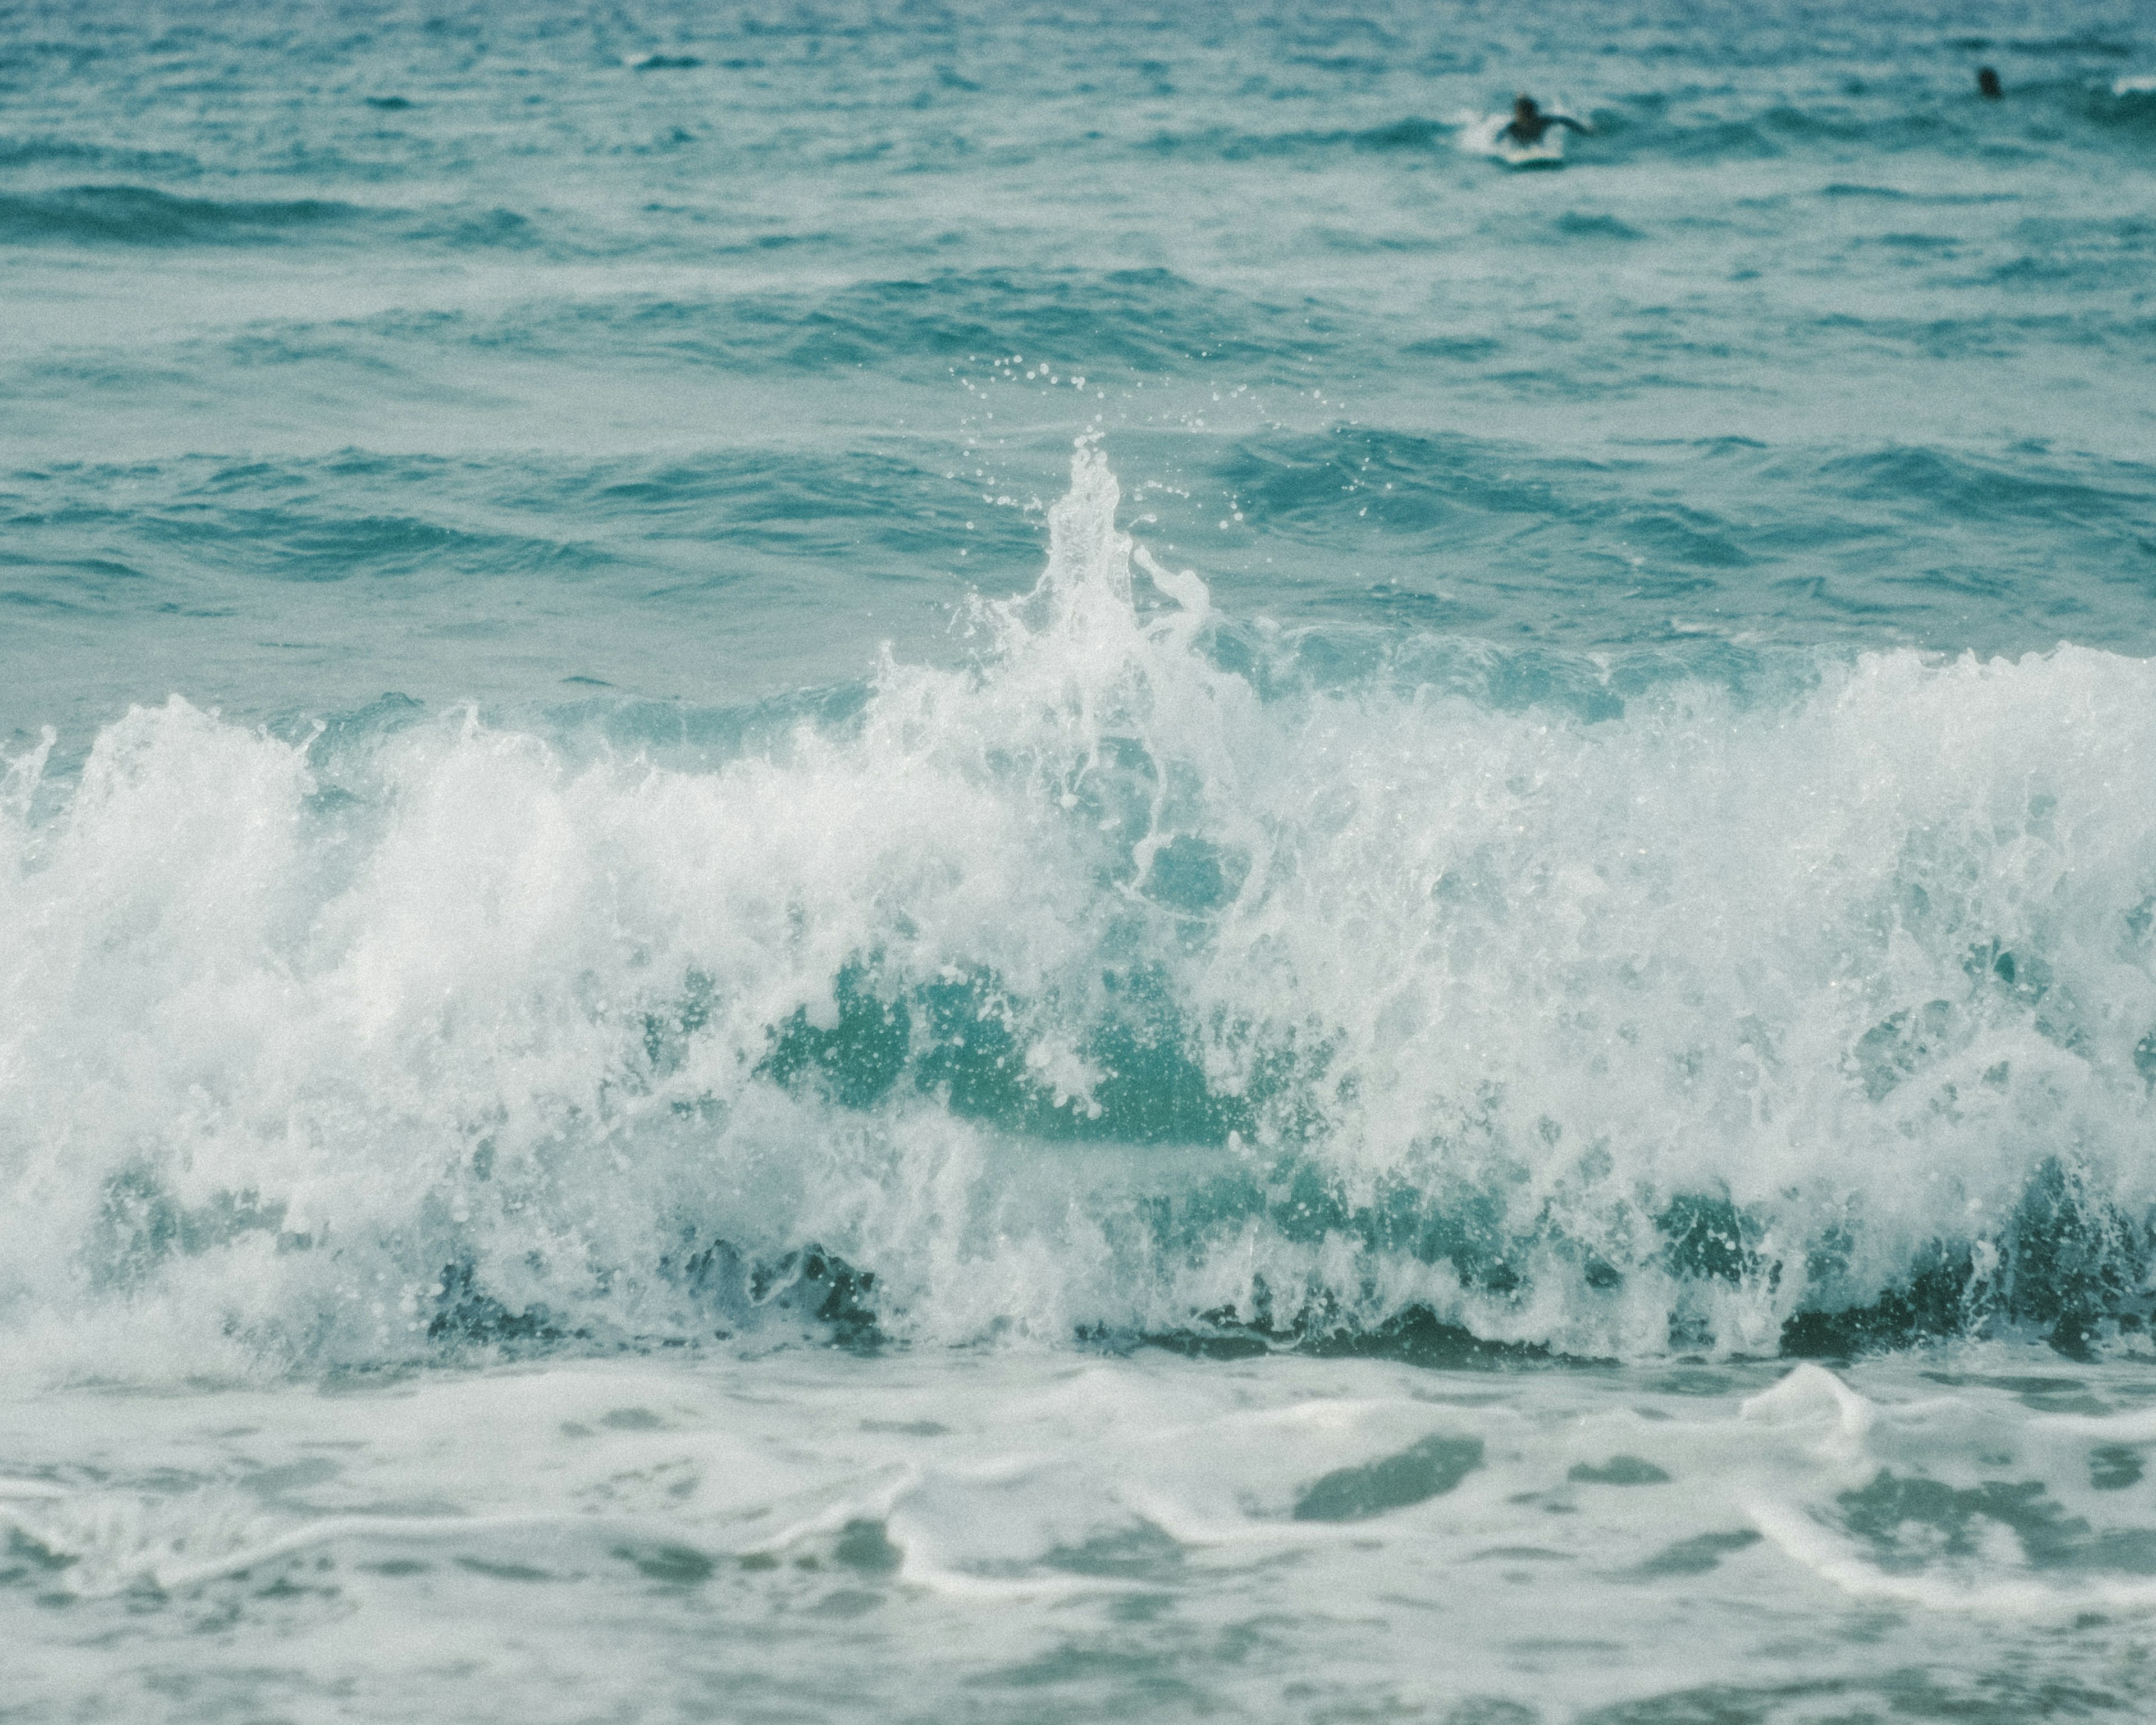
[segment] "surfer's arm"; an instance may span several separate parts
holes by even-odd
[[[1581,135],[1591,135],[1594,128],[1567,116],[1552,115],[1546,117],[1553,124],[1565,126]]]

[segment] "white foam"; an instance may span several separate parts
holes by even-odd
[[[1877,1409],[1830,1370],[1808,1363],[1797,1365],[1773,1389],[1747,1399],[1739,1407],[1739,1418],[1754,1424],[1804,1431],[1815,1436],[1820,1445],[1847,1455],[1862,1451],[1876,1419]]]
[[[1464,110],[1450,118],[1455,129],[1455,146],[1465,153],[1495,158],[1515,166],[1560,162],[1563,158],[1565,128],[1553,125],[1532,144],[1522,143],[1504,135],[1513,117],[1510,111],[1496,113]]]
[[[142,1376],[420,1353],[460,1274],[501,1309],[629,1334],[719,1327],[663,1266],[716,1237],[771,1256],[813,1239],[875,1272],[886,1327],[921,1341],[1068,1339],[1075,1327],[1167,1328],[1272,1290],[1332,1289],[1366,1322],[1416,1302],[1489,1337],[1635,1357],[1681,1345],[1768,1353],[1800,1302],[1871,1298],[1933,1240],[1975,1241],[1979,1275],[2046,1158],[2130,1213],[2152,1199],[2139,1040],[2156,1026],[2154,816],[2127,788],[2156,771],[2156,670],[2074,647],[2009,662],[1888,653],[1818,660],[1804,687],[1752,703],[1709,684],[1664,685],[1603,722],[1379,680],[1267,700],[1209,644],[1224,621],[1197,575],[1165,572],[1116,526],[1116,480],[1083,446],[1034,593],[974,613],[979,663],[957,673],[887,662],[859,720],[702,773],[583,757],[465,712],[359,742],[291,743],[172,701],[110,726],[74,783],[39,787],[44,750],[14,764],[0,821],[1,1289],[11,1358],[66,1374]],[[932,1036],[927,990],[971,988],[978,1035],[1010,1038],[1000,1121],[905,1077],[862,1107],[759,1070],[788,1024],[834,1033],[850,965],[909,1013],[913,1058]],[[1071,1142],[1116,1126],[1105,1024],[1127,1013],[1129,978],[1159,990],[1166,1049],[1238,1118],[1227,1143]],[[1308,1176],[1350,1208],[1419,1193],[1424,1224],[1497,1244],[1520,1286],[1481,1286],[1471,1250],[1413,1252],[1267,1210]],[[1686,1194],[1738,1205],[1746,1219],[1709,1274],[1680,1275],[1654,1219]],[[1140,1219],[1199,1192],[1243,1195],[1164,1240]],[[1237,636],[1292,689],[1294,636]],[[1040,1139],[1009,1123],[1021,1104],[1060,1127]],[[1587,1280],[1583,1250],[1623,1272]]]

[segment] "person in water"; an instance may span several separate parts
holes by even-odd
[[[1516,98],[1512,120],[1498,133],[1499,139],[1527,146],[1537,144],[1552,126],[1563,126],[1584,136],[1591,132],[1592,128],[1568,116],[1543,113],[1532,98],[1523,94]]]
[[[1999,100],[2004,95],[2001,84],[1996,70],[1989,66],[1979,67],[1977,74],[1977,82],[1979,93],[1984,99]]]

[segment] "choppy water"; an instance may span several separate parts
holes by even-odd
[[[2136,5],[1307,9],[285,8],[14,8],[0,69],[0,1718],[1440,1719],[1453,1725],[2143,1717],[2156,1708],[2156,27]],[[1495,117],[1522,87],[1595,127],[1528,161],[1491,155]]]

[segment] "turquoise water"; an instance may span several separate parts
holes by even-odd
[[[2156,32],[2136,6],[1250,8],[306,9],[249,3],[174,12],[18,7],[0,62],[0,1718],[1431,1719],[1453,1725],[2146,1717],[2153,1708],[2156,1076]],[[1520,88],[1594,129],[1506,155],[1495,126]]]

